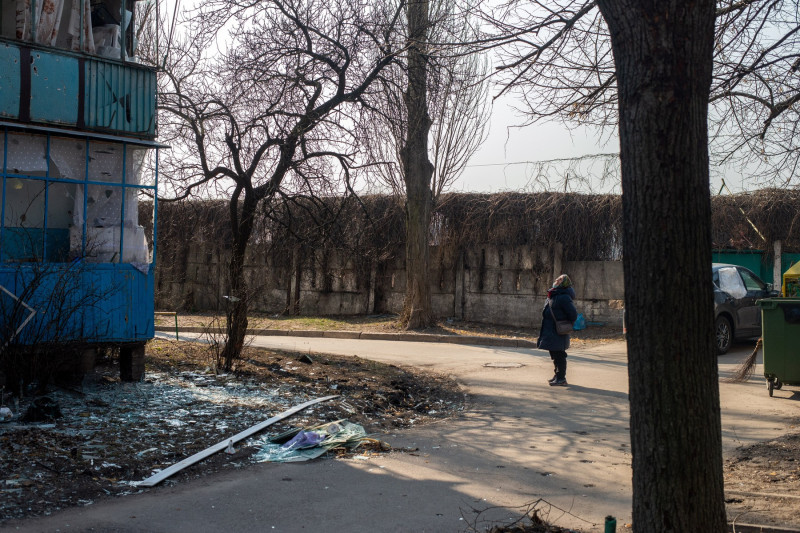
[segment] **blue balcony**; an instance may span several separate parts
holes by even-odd
[[[155,138],[155,105],[156,83],[155,71],[142,65],[6,39],[0,39],[0,119],[26,124],[53,125],[77,130],[127,136],[151,140]]]
[[[154,202],[153,218],[140,220],[139,201],[154,199],[157,189],[157,144],[147,140],[134,140],[88,133],[66,133],[64,128],[12,124],[0,122],[0,350],[8,342],[24,345],[48,343],[142,343],[153,336],[153,305],[155,241],[157,198]]]
[[[28,263],[22,264],[0,263],[0,317],[4,322],[0,337],[0,348],[8,340],[23,345],[47,343],[126,343],[147,341],[154,336],[154,274],[152,266],[143,272],[128,264],[96,264],[76,261],[71,263]]]

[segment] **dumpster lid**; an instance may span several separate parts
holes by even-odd
[[[793,298],[776,297],[772,298],[766,298],[757,300],[755,303],[764,309],[774,309],[779,306],[783,307],[788,306],[794,307],[796,306],[800,306],[800,298]]]
[[[798,277],[800,277],[800,262],[797,262],[792,266],[784,272],[783,276]]]

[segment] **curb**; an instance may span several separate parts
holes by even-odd
[[[536,342],[531,340],[499,337],[446,335],[432,334],[397,333],[390,333],[330,330],[325,331],[313,330],[285,330],[263,329],[248,329],[246,335],[273,336],[287,336],[350,339],[379,340],[410,342],[429,342],[465,345],[506,347],[517,348],[536,348]],[[209,328],[199,326],[178,327],[178,332],[195,333],[205,333]],[[154,331],[174,333],[177,329],[167,326],[155,326]],[[225,330],[219,329],[214,333],[223,334]]]
[[[792,528],[787,528],[775,526],[740,523],[733,524],[729,522],[727,531],[731,533],[800,533],[800,529]]]

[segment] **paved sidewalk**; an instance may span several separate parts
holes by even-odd
[[[626,355],[624,342],[569,350],[568,388],[550,388],[546,381],[553,373],[548,352],[522,348],[327,338],[256,337],[254,345],[301,351],[347,354],[453,375],[471,395],[469,409],[456,419],[380,437],[397,449],[410,448],[418,451],[392,453],[365,461],[352,459],[295,464],[262,464],[181,484],[148,490],[144,493],[6,526],[12,531],[105,531],[128,532],[266,531],[429,532],[459,532],[517,518],[527,504],[542,499],[553,505],[547,518],[560,525],[588,531],[603,531],[603,517],[614,514],[620,524],[630,523],[631,501]],[[723,403],[723,435],[725,450],[783,434],[794,402],[769,401],[761,379],[742,384],[721,384]],[[721,374],[732,372],[747,349],[720,358]]]

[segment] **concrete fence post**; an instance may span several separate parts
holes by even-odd
[[[464,319],[465,292],[464,288],[465,284],[464,259],[464,251],[461,250],[456,261],[455,268],[455,274],[453,308],[453,316],[459,319]]]
[[[553,274],[551,278],[550,283],[563,273],[563,265],[562,261],[563,255],[563,243],[556,243],[553,248],[553,259],[552,257],[553,265]]]
[[[375,294],[376,290],[377,270],[377,265],[373,262],[370,269],[369,285],[367,288],[367,309],[365,310],[365,314],[370,314],[374,312],[375,308]]]

